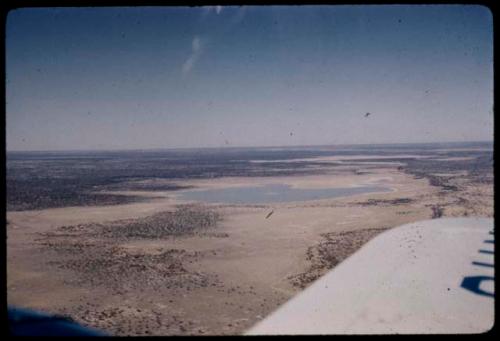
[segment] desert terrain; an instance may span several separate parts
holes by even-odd
[[[18,158],[7,169],[7,291],[9,304],[67,316],[82,324],[103,330],[113,335],[226,335],[242,333],[361,247],[375,235],[398,225],[425,219],[437,219],[443,216],[493,216],[493,182],[492,149],[490,145],[454,146],[380,148],[284,152],[279,155],[235,153],[215,167],[198,154],[177,164],[182,157],[172,158],[174,167],[155,174],[144,165],[129,177],[124,176],[117,181],[94,182],[94,173],[87,173],[85,190],[72,187],[74,177],[61,183],[57,195],[43,183],[55,177],[53,171],[38,183],[25,182],[34,177],[38,167]],[[359,186],[379,186],[383,191],[315,200],[249,204],[188,201],[181,194],[192,191],[261,186],[268,184],[285,184],[294,189],[349,188]],[[90,161],[79,170],[99,168]],[[158,176],[174,170],[182,175]],[[82,194],[77,201],[71,191]],[[192,169],[204,164],[198,173]],[[60,193],[70,194],[67,200]],[[107,168],[111,175],[116,170]]]

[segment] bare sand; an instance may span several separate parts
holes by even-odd
[[[265,205],[236,205],[206,204],[208,208],[219,213],[223,219],[216,226],[202,233],[155,239],[101,239],[91,232],[103,225],[148,217],[158,212],[175,211],[176,205],[184,203],[176,198],[176,192],[155,192],[156,199],[146,202],[113,206],[56,208],[37,211],[7,212],[7,275],[8,303],[72,316],[76,321],[119,335],[202,335],[241,334],[382,231],[399,225],[433,217],[433,207],[442,207],[444,216],[493,216],[493,188],[487,185],[469,185],[466,176],[455,180],[461,191],[445,193],[422,178],[418,179],[400,171],[394,166],[374,168],[372,164],[367,172],[358,174],[342,169],[322,175],[255,178],[225,178],[183,181],[178,183],[204,189],[274,183],[282,183],[299,188],[343,187],[364,184],[382,184],[391,188],[392,192],[372,193],[333,199]]]

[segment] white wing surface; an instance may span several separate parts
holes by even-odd
[[[494,219],[482,218],[444,218],[418,222],[400,226],[387,231],[374,238],[354,254],[249,330],[246,334],[251,335],[274,334],[338,334],[435,333],[478,333],[485,332],[492,328],[494,323]]]

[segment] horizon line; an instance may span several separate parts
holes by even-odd
[[[46,152],[50,153],[73,152],[137,152],[160,151],[171,151],[206,150],[223,149],[227,150],[232,149],[258,149],[281,148],[289,148],[332,147],[363,146],[376,146],[399,145],[421,145],[444,144],[456,144],[465,143],[463,144],[483,143],[494,144],[494,140],[473,140],[471,141],[452,141],[430,142],[401,142],[379,143],[358,143],[330,144],[304,145],[284,145],[262,146],[231,146],[209,147],[162,147],[140,148],[116,149],[62,149],[56,150],[52,149],[42,150],[6,150],[6,153],[41,153]]]

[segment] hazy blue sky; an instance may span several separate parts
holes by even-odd
[[[110,149],[374,143],[493,140],[493,61],[492,16],[485,6],[443,6],[367,6],[185,7],[20,9],[9,13],[6,28],[6,58],[7,84],[6,129],[8,150]]]

